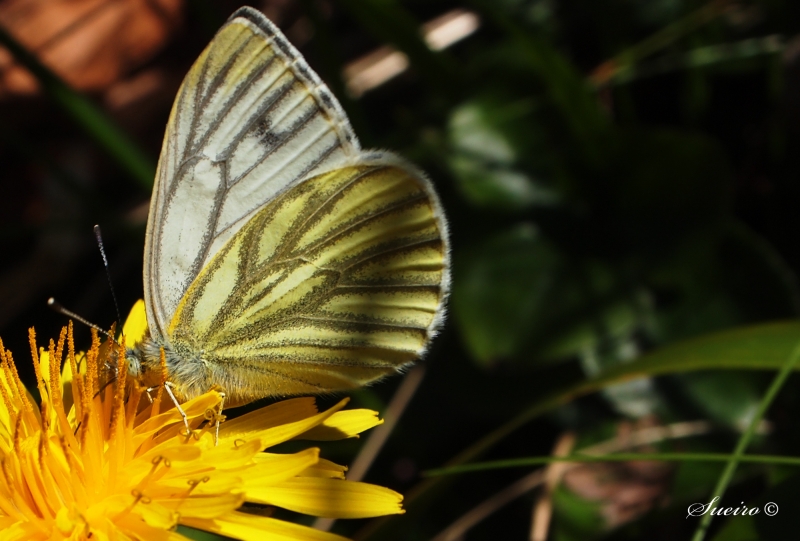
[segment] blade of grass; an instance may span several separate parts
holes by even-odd
[[[604,62],[594,70],[590,77],[591,82],[598,87],[606,84],[622,71],[630,69],[645,58],[668,47],[680,39],[709,23],[726,12],[731,0],[712,0],[704,6],[689,14],[685,17],[667,26],[631,47],[622,51],[614,57]]]
[[[747,429],[739,439],[733,453],[729,458],[726,466],[720,477],[710,500],[721,499],[732,479],[738,464],[751,457],[746,457],[744,453],[754,435],[758,424],[775,398],[790,374],[795,368],[800,357],[800,342],[795,348],[785,361],[784,365],[774,379],[764,396],[756,413],[751,420]],[[694,534],[692,541],[703,541],[713,518],[713,514],[709,513],[704,515]]]
[[[0,44],[8,49],[19,63],[31,72],[47,95],[59,104],[94,141],[108,152],[132,178],[149,191],[152,186],[155,175],[155,165],[137,146],[106,114],[87,98],[74,90],[15,39],[0,25]]]
[[[637,65],[619,66],[615,72],[604,76],[608,78],[602,84],[615,85],[626,84],[632,81],[676,71],[713,66],[725,63],[755,58],[761,56],[771,56],[778,55],[785,50],[786,46],[781,35],[772,35],[761,38],[753,38],[735,42],[696,48],[687,52],[667,55],[654,60]]]
[[[559,462],[618,462],[641,461],[686,462],[729,462],[735,458],[740,462],[800,466],[800,457],[795,457],[772,455],[739,455],[724,453],[622,453],[606,455],[591,455],[580,453],[562,457],[550,456],[529,457],[481,462],[451,467],[434,469],[423,472],[424,477],[434,477],[476,472],[482,472],[501,469],[535,466]]]

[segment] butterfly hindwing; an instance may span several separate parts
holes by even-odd
[[[447,251],[443,219],[434,193],[422,175],[390,156],[380,156],[364,164],[344,167],[313,177],[291,188],[258,211],[205,267],[183,298],[169,328],[170,341],[179,349],[201,351],[215,383],[234,392],[233,400],[245,401],[258,397],[338,390],[359,386],[387,375],[417,358],[432,336],[439,321],[447,285]]]
[[[151,204],[145,252],[145,297],[151,334],[164,337],[166,328],[184,293],[203,267],[262,205],[306,177],[349,163],[359,154],[358,142],[338,102],[282,34],[261,13],[246,7],[234,13],[194,64],[181,87],[169,119]]]

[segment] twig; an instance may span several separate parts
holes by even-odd
[[[548,465],[545,469],[545,488],[535,502],[532,517],[530,536],[530,541],[546,541],[553,510],[552,496],[562,477],[570,468],[570,463],[556,462]],[[557,441],[551,453],[555,456],[566,456],[570,454],[575,444],[576,436],[571,432],[565,432]]]
[[[435,537],[431,541],[455,541],[463,536],[467,531],[502,507],[537,487],[545,481],[545,469],[538,469],[515,482],[511,485],[490,497],[463,515]]]

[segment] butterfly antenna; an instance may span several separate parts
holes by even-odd
[[[102,257],[107,279],[115,307],[117,318],[117,326],[122,323],[119,306],[115,292],[109,267],[108,261],[104,247],[100,227],[99,225],[95,225],[93,229],[100,253]]]
[[[96,330],[115,342],[114,338],[106,331],[101,328],[97,325],[90,322],[84,318],[69,310],[64,307],[53,298],[52,297],[48,299],[47,303],[50,308],[59,313],[80,322],[87,326]]]

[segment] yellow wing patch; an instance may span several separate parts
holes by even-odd
[[[126,344],[131,345],[138,343],[144,338],[147,330],[147,323],[145,305],[143,300],[138,300],[132,308],[124,323],[122,333],[125,336]]]
[[[432,336],[443,298],[447,255],[438,207],[425,182],[402,167],[378,163],[340,168],[306,180],[268,203],[219,251],[188,288],[170,324],[167,335],[177,351],[201,357],[213,381],[234,394],[233,401],[247,401],[258,397],[330,391],[357,387],[391,373],[416,359]]]

